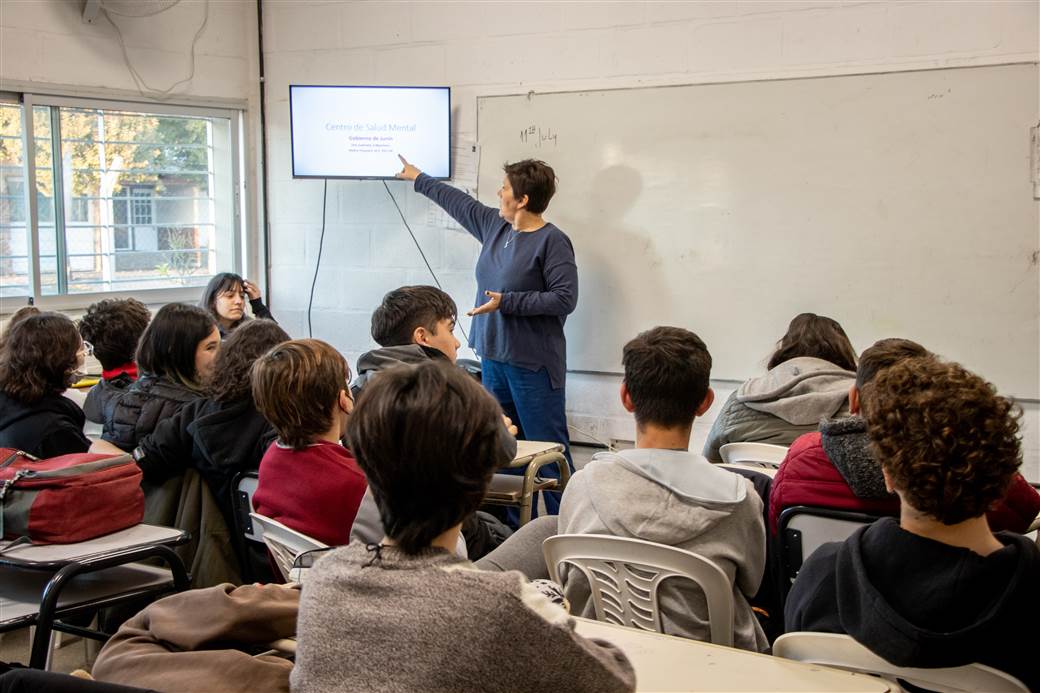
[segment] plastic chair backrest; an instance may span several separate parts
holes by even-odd
[[[256,472],[245,472],[238,476],[235,486],[234,508],[236,521],[243,536],[250,540],[258,542],[263,541],[263,532],[260,526],[253,523],[250,517],[253,511],[252,498],[258,486],[258,476]]]
[[[947,668],[911,668],[892,665],[849,636],[842,634],[806,632],[795,632],[780,636],[773,645],[773,655],[798,661],[834,667],[860,673],[875,674],[898,685],[904,682],[926,689],[946,693],[959,693],[971,691],[986,691],[990,693],[1028,693],[1029,689],[1015,677],[986,665],[976,664]]]
[[[782,511],[778,523],[778,534],[782,544],[781,553],[787,576],[792,582],[806,559],[823,544],[831,542],[843,542],[861,527],[871,524],[879,518],[868,514],[807,506],[793,506]]]
[[[311,550],[329,548],[326,544],[294,530],[275,520],[256,513],[250,513],[253,522],[260,525],[263,531],[263,539],[273,557],[278,568],[285,580],[290,580],[290,572],[296,559],[300,554]]]
[[[735,609],[732,584],[724,572],[712,561],[689,551],[637,539],[592,534],[552,536],[543,542],[543,551],[551,580],[560,584],[559,567],[562,563],[573,564],[589,583],[597,620],[650,631],[663,632],[658,599],[659,585],[668,578],[684,578],[694,581],[706,596],[711,643],[732,646]]]
[[[723,463],[750,466],[756,466],[772,468],[778,468],[788,452],[788,447],[764,443],[746,442],[724,444],[719,450]]]

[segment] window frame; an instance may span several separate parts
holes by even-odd
[[[245,231],[245,215],[246,185],[243,175],[244,109],[231,107],[201,106],[109,99],[85,96],[81,97],[59,96],[26,91],[21,93],[0,93],[0,101],[19,104],[22,110],[23,175],[29,244],[29,295],[24,297],[43,310],[79,310],[103,298],[136,298],[147,304],[161,304],[180,301],[195,303],[201,294],[201,287],[176,287],[122,291],[101,291],[85,293],[44,295],[41,289],[40,248],[40,224],[36,194],[36,152],[34,107],[39,106],[114,110],[161,115],[221,118],[229,120],[232,188],[232,248],[233,266],[227,270],[242,274],[246,264]],[[64,237],[65,215],[56,208],[55,213],[56,234],[61,258]],[[14,312],[21,304],[21,297],[4,298],[0,314]],[[60,150],[55,150],[53,161],[59,161]],[[52,134],[52,147],[56,139],[61,140]]]

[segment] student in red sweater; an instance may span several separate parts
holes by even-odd
[[[340,442],[353,407],[353,400],[349,389],[350,369],[344,357],[330,345],[320,340],[306,339],[286,342],[274,348],[256,362],[252,376],[253,396],[257,407],[278,433],[278,438],[270,447],[260,462],[258,487],[252,500],[256,512],[331,546],[346,545],[349,541],[350,531],[367,486],[366,478],[350,452]]]
[[[780,512],[789,507],[803,505],[869,513],[874,515],[899,516],[900,498],[887,490],[879,464],[869,446],[866,422],[860,414],[862,392],[879,372],[907,359],[932,356],[927,349],[913,341],[893,338],[880,340],[864,351],[859,360],[855,384],[850,389],[849,399],[851,416],[822,422],[819,431],[802,435],[793,443],[773,480],[769,500],[769,521],[771,532],[777,532]],[[995,531],[1004,530],[1023,533],[1040,511],[1040,495],[1020,474],[1015,473],[1003,497],[987,509],[986,514],[990,527]]]

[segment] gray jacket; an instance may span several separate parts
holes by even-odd
[[[721,462],[719,451],[722,445],[732,442],[759,442],[788,446],[802,434],[816,431],[821,420],[846,415],[848,411],[848,391],[855,381],[855,373],[842,369],[827,361],[810,357],[799,357],[781,363],[762,376],[748,380],[729,397],[715,421],[704,446],[703,455],[713,462]]]
[[[723,468],[716,467],[699,455],[684,451],[653,449],[637,449],[597,454],[587,466],[573,476],[563,495],[558,522],[558,534],[603,534],[641,539],[690,551],[715,562],[732,581],[735,604],[734,646],[753,651],[765,651],[769,644],[745,596],[755,595],[761,582],[766,562],[765,532],[762,502],[748,480]],[[702,590],[690,581],[669,580],[660,587],[659,601],[664,632],[708,642],[707,605]],[[566,567],[561,577],[573,614],[594,617],[594,609],[585,580],[574,569]]]

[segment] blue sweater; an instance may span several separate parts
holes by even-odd
[[[551,223],[534,232],[521,233],[514,231],[511,224],[500,217],[497,209],[486,206],[459,190],[422,174],[415,180],[415,190],[439,205],[483,245],[476,266],[477,292],[475,306],[486,302],[485,290],[503,293],[498,311],[473,317],[468,343],[480,357],[505,362],[534,371],[546,368],[553,387],[558,388],[564,384],[566,367],[566,341],[563,328],[567,317],[576,307],[578,291],[577,272],[573,248],[569,238]]]

